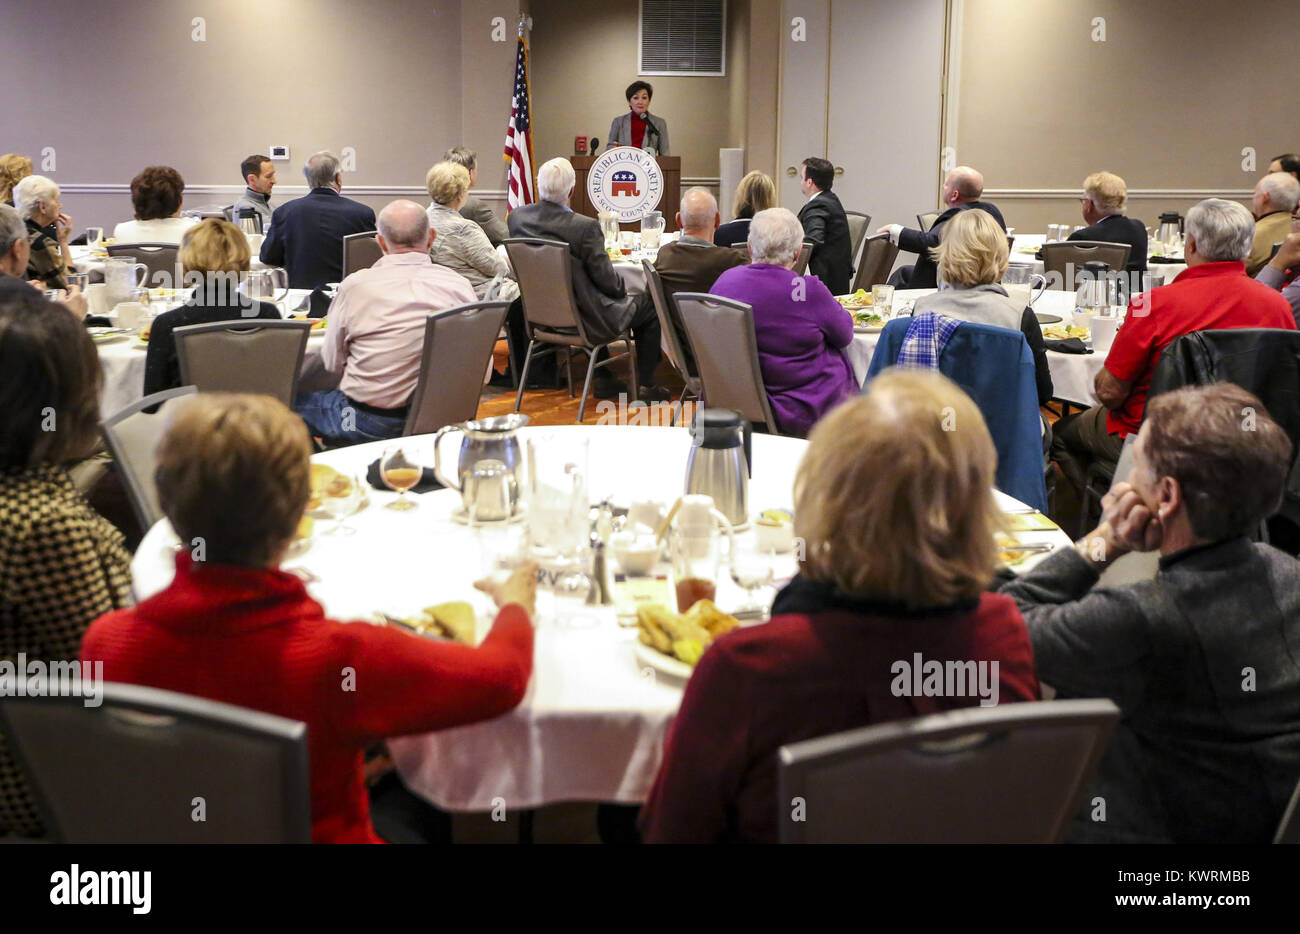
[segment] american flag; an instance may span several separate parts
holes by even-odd
[[[533,174],[533,152],[531,138],[530,109],[526,41],[521,27],[518,38],[514,88],[510,115],[505,142],[504,159],[510,166],[507,200],[507,210],[536,201]]]

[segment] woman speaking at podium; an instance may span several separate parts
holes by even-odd
[[[670,155],[668,132],[665,119],[648,113],[653,87],[647,82],[638,80],[629,85],[625,91],[630,110],[613,120],[608,138],[607,149],[619,146],[629,146],[650,151],[659,156]]]

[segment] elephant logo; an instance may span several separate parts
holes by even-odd
[[[615,171],[611,177],[611,196],[640,197],[641,193],[637,186],[637,175],[630,171]]]

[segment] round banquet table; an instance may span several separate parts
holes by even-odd
[[[613,608],[587,607],[583,625],[555,617],[553,597],[539,592],[534,668],[525,698],[516,709],[492,721],[421,735],[391,738],[387,745],[405,783],[440,808],[462,811],[487,811],[503,801],[509,808],[528,808],[566,801],[642,802],[660,765],[664,736],[681,700],[682,683],[645,665],[637,656],[636,629],[619,626]],[[468,600],[479,614],[479,639],[487,632],[493,612],[489,600],[471,586],[486,565],[475,532],[451,519],[460,496],[444,489],[417,496],[419,507],[406,513],[380,508],[396,494],[371,489],[368,503],[346,521],[356,534],[342,537],[322,531],[323,519],[307,550],[285,564],[286,570],[309,572],[308,590],[332,619],[369,620],[377,611],[399,616],[447,600]],[[618,504],[648,498],[667,505],[681,493],[691,436],[682,428],[623,426],[566,426],[522,429],[519,437],[562,447],[583,438],[590,439],[589,468],[593,502],[608,495]],[[755,434],[750,512],[791,505],[794,476],[806,441]],[[165,519],[149,530],[131,564],[136,592],[141,600],[163,589],[172,579],[175,536]],[[360,473],[381,454],[385,441],[322,453],[313,460],[350,473]],[[1018,533],[1020,541],[1069,547],[1070,539],[1059,531]],[[717,600],[725,608],[740,595],[723,573]],[[775,570],[779,579],[794,572],[793,558]],[[432,457],[432,437],[412,438]],[[1017,509],[1015,500],[997,493],[1003,509]],[[454,455],[457,442],[449,440],[443,456]]]
[[[1086,407],[1098,404],[1093,388],[1093,382],[1105,359],[1105,354],[1070,354],[1047,350],[1049,370],[1052,376],[1054,398]],[[873,333],[855,333],[853,341],[845,351],[859,383],[864,382],[880,335],[878,331]],[[1035,311],[1060,315],[1064,324],[1070,324],[1075,303],[1075,293],[1048,289],[1034,303]],[[921,295],[933,294],[934,290],[897,290],[893,306],[907,314],[911,302]]]
[[[1014,246],[1009,256],[1009,264],[1032,267],[1034,273],[1043,274],[1045,267],[1043,261],[1036,259],[1034,255],[1046,241],[1046,234],[1015,234]],[[1180,254],[1171,257],[1171,262],[1154,261],[1149,252],[1147,273],[1163,276],[1163,284],[1168,284],[1187,268]]]
[[[104,387],[100,404],[101,415],[106,418],[143,398],[145,363],[147,345],[132,335],[105,342],[97,342],[98,355],[104,375]],[[297,394],[336,388],[340,377],[326,372],[321,359],[325,330],[314,330],[309,337],[297,386]],[[304,305],[311,290],[291,290],[279,306],[282,314],[286,311],[297,312]],[[99,303],[99,309],[92,308],[92,312],[112,317],[112,309],[105,308],[102,297],[103,284],[89,286],[92,300]]]

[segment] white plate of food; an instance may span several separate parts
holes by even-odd
[[[133,333],[132,329],[115,327],[94,326],[86,328],[93,342],[97,344],[109,343],[124,339]]]
[[[693,667],[673,656],[670,656],[640,642],[636,642],[634,646],[637,661],[640,666],[647,666],[659,673],[681,681],[687,681],[693,672]]]

